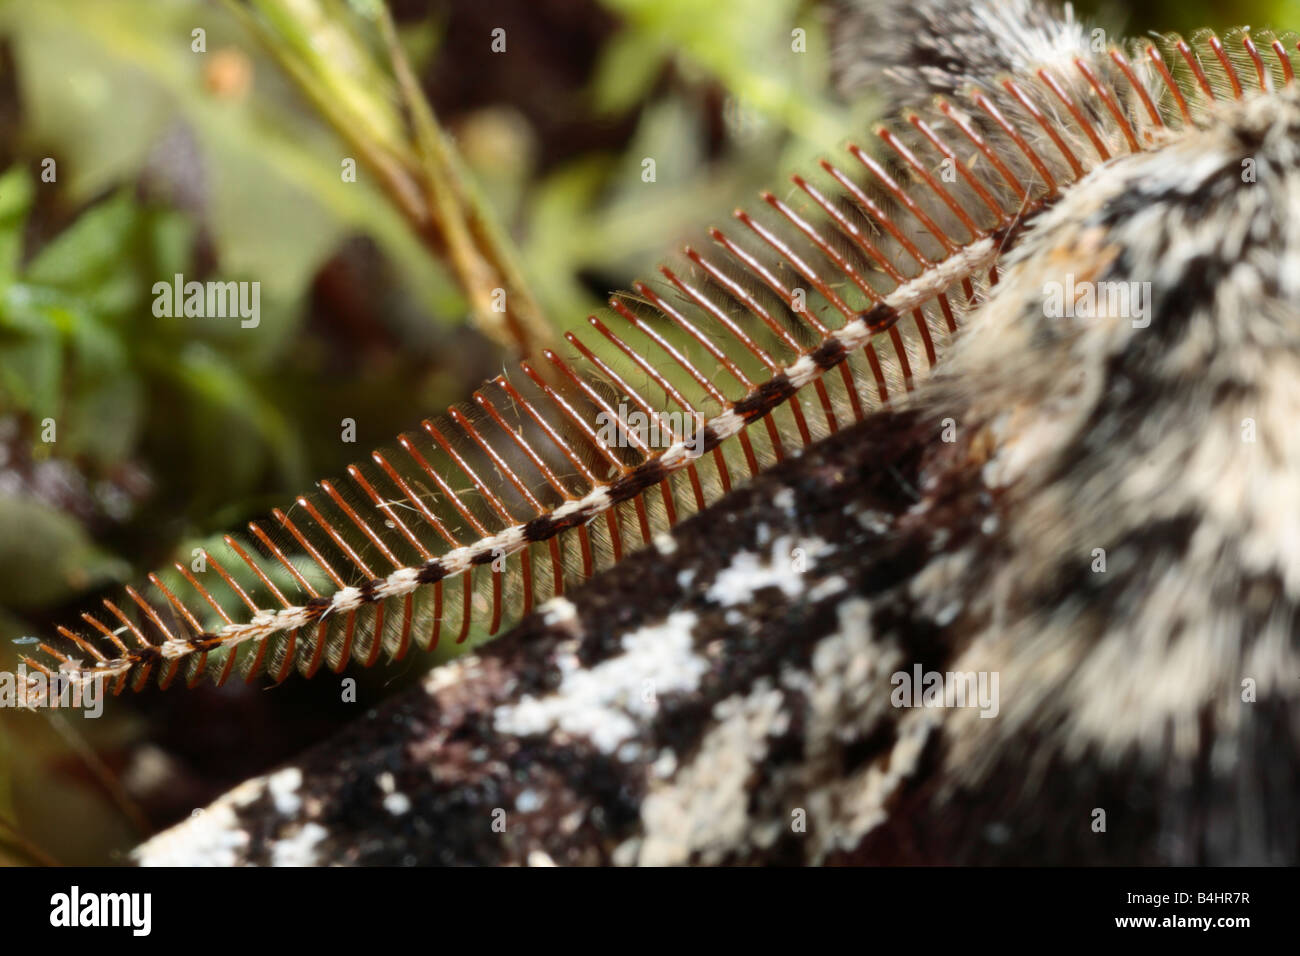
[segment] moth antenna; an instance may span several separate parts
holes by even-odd
[[[244,563],[254,574],[262,584],[275,598],[282,608],[291,608],[292,604],[261,567],[247,552],[232,535],[224,535],[223,541]],[[251,683],[263,661],[268,642],[261,642],[257,655],[246,676],[246,681]],[[293,649],[296,645],[298,630],[294,629],[287,634],[286,640],[288,647],[285,657],[286,662],[291,661]],[[275,678],[278,683],[286,677],[286,667],[282,667],[277,673]],[[146,605],[141,605],[147,613],[151,610]],[[169,633],[168,640],[175,640]]]
[[[694,365],[684,353],[669,342],[624,305],[617,297],[609,299],[610,307],[665,352],[716,402],[725,410],[731,410],[732,404],[720,390]],[[681,392],[669,385],[666,379],[655,371],[653,377],[685,412],[698,421],[703,421],[703,416]],[[748,470],[751,476],[757,473],[759,466],[747,431],[741,430],[738,435]],[[631,351],[593,315],[588,320],[595,329],[631,356]],[[726,471],[725,457],[720,446],[714,449],[714,456],[721,470]]]
[[[1148,45],[1145,53],[1159,74],[1165,85],[1174,98],[1184,122],[1189,126],[1193,125],[1194,121],[1183,93],[1179,86],[1175,81],[1159,50],[1153,45]]]
[[[1257,48],[1253,42],[1249,32],[1244,32],[1242,36],[1242,45],[1255,68],[1257,82],[1262,92],[1271,90],[1271,77],[1267,72],[1266,68]]]
[[[1061,103],[1083,131],[1093,146],[1102,162],[1108,161],[1111,157],[1110,152],[1092,124],[1061,85],[1050,70],[1043,68],[1037,71],[1038,77]]]
[[[1124,135],[1131,155],[1141,151],[1135,131],[1113,96],[1100,81],[1095,73],[1082,58],[1075,58],[1074,64],[1097,95],[1113,118]]]
[[[481,436],[467,417],[456,409],[452,409],[450,413],[453,419],[485,453],[534,509],[536,517],[544,515],[546,510],[504,460]],[[520,554],[524,577],[524,614],[528,613],[533,605],[532,582],[528,550],[524,549]],[[511,515],[497,496],[471,472],[472,477],[500,516],[509,523],[517,523],[518,519]],[[554,572],[562,577],[562,564],[556,538],[549,538],[548,543],[551,554]]]
[[[821,208],[826,212],[842,234],[847,236],[869,259],[898,285],[902,285],[909,280],[882,250],[817,189],[800,176],[795,176],[792,181]],[[928,323],[920,310],[913,310],[930,367],[937,363],[937,353]],[[897,236],[900,245],[922,270],[933,266],[901,232]],[[956,331],[956,319],[946,293],[941,292],[936,296],[950,333]],[[897,354],[902,349],[897,329],[890,327],[891,339]],[[823,166],[838,180],[842,174],[829,163],[824,161]],[[905,375],[909,369],[904,366]]]
[[[693,340],[702,346],[715,361],[748,393],[756,387],[756,383],[693,323],[656,294],[645,283],[637,282],[634,287],[650,305],[666,315]],[[784,457],[780,436],[770,415],[762,417],[775,454],[778,460]],[[757,463],[746,433],[741,432],[742,443],[752,474],[757,472]],[[725,408],[732,404],[705,379],[699,379]]]
[[[649,453],[644,440],[629,428],[614,409],[584,380],[552,352],[546,351],[543,356],[572,381],[600,411],[610,421],[616,425],[622,438],[630,445],[643,453]],[[652,534],[644,500],[639,495],[633,500],[643,544],[651,542]],[[599,368],[608,369],[571,333],[566,333],[566,341],[580,350],[581,354]],[[612,453],[608,456],[625,477],[632,477],[633,469],[620,461]],[[606,445],[591,431],[590,439],[602,448]],[[671,490],[664,487],[663,492],[665,499],[671,497]]]
[[[844,257],[835,250],[811,225],[769,192],[763,192],[762,198],[816,245],[820,250],[846,274],[858,289],[874,303],[882,302],[883,298],[861,276]],[[894,351],[908,389],[912,389],[912,371],[905,347],[896,329],[891,326],[889,330]],[[822,293],[835,304],[847,318],[852,318],[853,312],[844,302],[828,290]],[[870,343],[867,347],[868,360],[874,372],[879,371],[879,362]],[[881,392],[882,402],[887,400],[887,390]],[[754,228],[752,221],[746,220],[746,224]],[[877,381],[883,383],[883,376],[878,376]],[[818,285],[819,292],[826,287]]]
[[[613,383],[637,405],[641,412],[651,418],[660,418],[660,413],[612,367],[584,345],[578,337],[568,333],[565,338],[581,355]],[[696,465],[692,462],[687,465],[687,473],[695,495],[697,510],[703,510],[705,499],[702,486]],[[659,486],[670,524],[676,520],[671,487],[666,478]],[[628,433],[628,437],[640,447],[646,448],[634,433],[630,433],[619,418],[616,422],[621,433]],[[636,361],[640,362],[640,355],[627,351]],[[673,439],[678,440],[685,437],[674,432]],[[618,339],[611,338],[617,347]],[[639,518],[644,516],[639,512]]]
[[[814,315],[807,313],[806,305],[802,309],[795,299],[793,291],[785,287],[772,271],[729,239],[721,230],[714,228],[710,230],[710,237],[740,263],[749,269],[750,273],[757,276],[781,299],[784,306],[813,326],[821,337],[829,333],[829,329],[821,324]],[[818,394],[822,399],[831,433],[838,431],[838,421],[828,395],[822,390]],[[846,389],[856,395],[856,384],[853,380],[851,370],[845,365],[839,369]]]
[[[793,353],[802,353],[800,347],[788,330],[767,310],[737,282],[728,276],[692,248],[687,246],[685,253],[690,260],[699,266],[720,286],[727,290],[730,295],[756,317]],[[814,382],[814,388],[826,419],[828,429],[833,433],[836,429],[834,414],[825,384],[820,377]],[[802,441],[806,444],[811,443],[811,436],[797,396],[792,396],[792,409]]]
[[[481,538],[487,538],[491,536],[487,528],[464,503],[459,495],[435,472],[407,441],[404,446],[416,459],[420,466],[435,482],[457,511]],[[482,485],[461,456],[432,422],[426,420],[420,425],[430,435],[481,490]],[[503,585],[501,571],[494,566],[491,570],[492,594],[492,618],[488,633],[495,634],[499,629],[501,620]],[[456,643],[463,643],[468,636],[470,621],[468,611],[470,603],[470,586],[465,584],[466,612],[462,621],[462,628]]]
[[[905,116],[906,121],[921,134],[930,145],[951,162],[954,169],[967,183],[995,217],[1000,225],[1008,225],[1011,221],[1011,216],[961,160],[950,146],[915,112],[908,112]],[[1022,200],[1026,197],[1023,189],[1013,177],[1007,180],[1012,184],[1018,195]],[[914,169],[919,169],[914,158],[908,160]],[[888,134],[887,128],[883,133]]]
[[[1002,84],[1003,88],[1012,95],[1024,110],[1045,133],[1070,166],[1075,178],[1081,178],[1085,171],[1080,161],[1062,137],[1053,123],[1033,102],[1021,86],[1012,78],[1006,78]]]
[[[663,276],[691,301],[706,312],[752,355],[761,362],[770,374],[778,369],[774,359],[739,328],[723,310],[681,279],[668,266],[663,266],[660,271]],[[708,349],[728,371],[749,392],[756,384],[723,353],[676,312],[665,304],[659,307],[689,330],[693,337]],[[770,415],[763,418],[775,456],[778,461],[785,460],[784,446],[774,421]],[[801,417],[800,432],[806,445],[809,441],[801,412],[794,412]],[[797,398],[792,403],[792,409],[798,409]]]
[[[1014,125],[1009,122],[993,102],[979,90],[972,89],[968,93],[973,103],[991,118],[1000,130],[1010,139],[1029,161],[1035,170],[1047,185],[1050,196],[1055,197],[1059,194],[1060,187],[1056,179],[1043,159]]]
[[[1285,83],[1289,85],[1294,82],[1295,78],[1294,71],[1289,56],[1286,51],[1284,46],[1280,40],[1274,39],[1271,44],[1271,46],[1279,60],[1281,66],[1283,70]]]
[[[71,642],[79,648],[89,654],[100,663],[107,663],[108,659],[92,644],[73,632],[62,626],[58,626],[56,629],[60,635]]]
[[[845,165],[822,158],[816,179],[793,175],[788,196],[763,191],[753,213],[738,209],[734,236],[711,228],[715,254],[684,248],[682,265],[662,265],[663,291],[642,281],[608,300],[611,313],[640,333],[631,341],[596,315],[589,318],[591,342],[568,332],[575,365],[550,351],[473,393],[472,403],[395,440],[400,453],[375,450],[366,464],[348,466],[346,482],[324,481],[285,510],[221,540],[231,556],[148,576],[148,586],[81,618],[87,632],[59,626],[33,671],[112,680],[114,694],[154,679],[166,688],[185,667],[189,685],[206,673],[221,684],[238,668],[247,680],[363,665],[437,646],[444,632],[463,644],[471,633],[489,634],[713,503],[759,471],[890,402],[907,402],[997,276],[1000,258],[1026,225],[1090,171],[1115,157],[1163,148],[1172,138],[1206,123],[1215,104],[1294,84],[1294,36],[1238,31],[1164,39],[1095,53],[1082,49],[1047,64],[989,69],[970,77],[945,76],[931,106],[907,105],[894,122],[875,128],[872,151],[850,142]],[[643,435],[633,416],[667,437],[662,444]],[[636,388],[620,368],[632,368],[649,386]]]
[[[402,569],[402,564],[367,523],[363,522],[329,481],[321,481],[320,486],[346,516],[374,545],[393,567],[394,571]],[[375,573],[346,541],[343,537],[309,502],[304,500],[303,505],[367,579],[375,578]],[[385,606],[378,603],[375,608],[375,622],[373,628],[373,635],[365,662],[366,666],[372,666],[377,660],[382,643]],[[408,617],[403,623],[400,641],[404,643],[409,632],[410,622]]]
[[[554,477],[543,461],[521,436],[508,427],[495,408],[480,392],[476,391],[472,396],[480,407],[484,408],[501,429],[510,436],[517,446],[543,474],[551,485],[567,500],[573,500]],[[543,516],[547,510],[515,472],[493,448],[490,444],[483,439],[466,419],[465,429],[534,510],[535,516]],[[556,595],[562,595],[564,588],[564,567],[557,537],[551,537],[547,542],[550,553],[553,575],[553,588]]]
[[[517,408],[523,409],[582,477],[587,481],[589,488],[598,484],[595,476],[575,453],[571,444],[559,434],[531,402],[526,401],[503,375],[496,380],[496,384],[505,391]],[[579,537],[584,579],[591,576],[594,569],[591,540],[586,525],[580,525],[577,530]],[[568,503],[578,500],[563,484],[551,469],[539,459],[536,465]],[[605,512],[609,532],[613,540],[618,540],[619,534],[612,509]],[[523,442],[511,429],[507,429],[523,446]],[[489,404],[490,413],[495,414],[495,409]]]
[[[330,579],[340,591],[345,587],[343,581],[328,562],[320,554],[285,513],[276,508],[271,515],[292,535],[295,540]],[[352,608],[346,612],[343,651],[338,660],[345,662],[350,652],[355,631],[356,613]],[[305,670],[306,677],[314,676],[323,662],[327,644],[325,640],[318,640]],[[328,599],[313,593],[311,602],[318,602],[315,607]],[[308,606],[313,606],[310,601]],[[341,668],[342,664],[336,665]]]
[[[1175,41],[1175,48],[1194,75],[1198,84],[1208,100],[1214,102],[1216,98],[1210,83],[1198,57],[1182,37],[1178,37]]]
[[[178,646],[190,647],[203,633],[203,629],[197,618],[184,603],[180,601],[157,574],[151,573],[148,580],[179,614],[192,631],[190,638],[177,638]],[[178,655],[172,659],[167,672],[159,685],[164,689],[170,686],[180,668],[181,659]],[[195,671],[187,682],[188,686],[192,686],[206,667],[207,651],[200,651],[195,664]]]

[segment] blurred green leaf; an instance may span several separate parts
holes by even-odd
[[[283,473],[301,482],[306,471],[304,452],[295,428],[274,404],[261,394],[230,358],[202,344],[192,343],[184,348],[174,362],[168,362],[164,371],[198,400],[190,434],[196,481],[201,480],[204,487],[220,491],[224,486],[246,487],[259,467],[263,448],[269,450]]]
[[[837,147],[845,132],[841,110],[822,95],[825,65],[828,61],[820,20],[802,0],[767,0],[761,4],[746,0],[712,0],[708,4],[692,0],[602,0],[605,6],[624,17],[633,27],[636,35],[623,43],[641,42],[655,48],[678,51],[688,60],[714,75],[723,86],[746,105],[762,111],[817,148]],[[793,30],[802,30],[806,49],[798,53],[793,42]],[[631,56],[616,45],[612,54],[627,59]],[[598,75],[605,78],[607,66]]]
[[[400,267],[402,278],[434,316],[457,317],[460,298],[397,213],[364,174],[357,183],[342,183],[339,163],[352,152],[317,118],[303,111],[301,100],[278,80],[274,64],[252,54],[246,33],[218,6],[197,0],[58,0],[54,2],[0,4],[0,23],[14,42],[24,100],[26,137],[61,156],[77,157],[60,165],[60,183],[74,199],[84,199],[137,174],[149,152],[171,128],[184,127],[197,141],[201,156],[184,173],[207,202],[224,272],[258,277],[267,297],[292,298],[300,292],[321,261],[349,229],[373,234]],[[249,57],[258,96],[245,101],[228,101],[212,95],[204,86],[204,68],[214,53],[227,46]],[[207,30],[208,54],[191,51],[190,30],[201,25]]]
[[[141,384],[131,376],[112,376],[79,383],[72,400],[72,412],[68,426],[60,436],[60,442],[66,441],[69,454],[86,456],[99,462],[118,462],[126,459],[135,447],[141,429],[144,412],[144,393]]]
[[[122,580],[130,571],[130,565],[95,546],[75,519],[43,503],[27,498],[0,496],[0,525],[6,532],[0,539],[0,603],[16,608],[48,606],[103,583]]]
[[[121,266],[125,250],[129,248],[137,220],[136,207],[127,193],[122,191],[106,201],[95,205],[77,218],[75,222],[43,248],[26,270],[26,278],[33,283],[79,290],[92,288],[112,279]]]
[[[17,271],[22,251],[23,228],[32,199],[32,185],[30,175],[21,166],[15,166],[0,176],[0,286],[8,282]]]
[[[9,407],[28,410],[37,418],[55,415],[59,412],[63,362],[62,344],[57,329],[51,324],[40,320],[40,316],[30,311],[19,309],[4,309],[0,319],[0,391]],[[5,335],[6,329],[19,335]]]
[[[647,43],[640,30],[624,29],[614,36],[602,53],[596,76],[592,84],[595,111],[604,114],[615,114],[628,110],[645,97],[662,67],[665,55],[664,51],[656,45]]]
[[[178,273],[184,273],[189,264],[197,229],[192,219],[177,211],[165,209],[157,211],[148,223],[146,240],[152,260],[157,264],[157,275],[164,277],[171,277]]]

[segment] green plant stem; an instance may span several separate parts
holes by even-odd
[[[494,340],[523,355],[532,354],[552,343],[553,331],[524,279],[511,246],[481,197],[467,186],[457,158],[402,52],[390,14],[383,3],[375,3],[374,18],[389,56],[406,116],[402,118],[391,101],[370,91],[347,86],[347,77],[331,75],[325,63],[309,63],[300,50],[311,49],[310,43],[295,43],[285,30],[303,26],[279,0],[224,0],[227,7],[260,40],[278,64],[340,136],[348,142],[377,177],[386,194],[434,256],[449,265],[469,304],[477,327]],[[265,19],[252,15],[246,6],[255,6]],[[391,136],[393,129],[405,129],[405,137]]]

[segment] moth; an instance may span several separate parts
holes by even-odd
[[[42,645],[29,667],[123,688],[211,677],[279,680],[403,657],[411,650],[523,623],[297,764],[249,782],[137,853],[143,863],[1295,862],[1300,844],[1296,821],[1300,454],[1288,440],[1300,410],[1298,314],[1296,37],[1249,30],[1101,45],[1072,15],[1022,0],[842,4],[837,71],[843,89],[884,91],[894,117],[721,230],[590,319],[590,336],[567,335],[570,358],[547,352],[283,510],[230,537],[201,573],[180,564]],[[664,425],[652,441],[628,411]]]

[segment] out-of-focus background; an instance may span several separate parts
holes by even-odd
[[[453,268],[385,195],[366,149],[383,158],[400,125],[389,60],[374,43],[374,0],[10,0],[0,4],[0,670],[11,670],[30,639],[74,618],[100,595],[273,508],[467,393],[509,358],[501,332],[480,321]],[[873,105],[836,103],[827,86],[829,35],[824,4],[808,0],[392,0],[397,39],[465,171],[538,309],[556,329],[576,327],[601,301],[764,186],[863,130]],[[0,709],[0,863],[111,863],[145,835],[188,814],[237,781],[286,759],[417,674],[419,662],[359,675],[358,703],[340,707],[338,678],[148,692],[108,702],[103,718]],[[1112,32],[1300,26],[1300,0],[1164,0],[1074,5]],[[262,311],[256,329],[232,320],[154,316],[152,285],[179,272],[188,280],[260,281]],[[791,56],[793,29],[805,30],[805,53]],[[655,182],[643,180],[644,158],[656,159]]]

